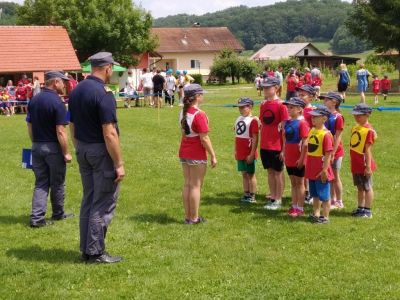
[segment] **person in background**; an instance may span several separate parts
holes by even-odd
[[[71,95],[70,94],[75,87],[77,86],[78,82],[71,74],[68,74],[69,81],[67,82],[66,91],[67,91],[67,95]]]
[[[380,89],[381,79],[380,81],[377,75],[373,75],[372,87],[372,91],[374,95],[374,104],[378,104],[378,95],[380,91]]]
[[[153,74],[146,68],[144,68],[142,72],[143,72],[140,78],[141,85],[143,89],[144,97],[144,106],[148,105],[153,106],[154,104],[153,96],[152,95],[153,84],[152,77],[153,79]]]
[[[34,76],[33,81],[33,96],[35,96],[41,92],[41,87],[39,79],[37,76]]]
[[[161,70],[159,69],[157,69],[155,74],[152,79],[153,83],[153,95],[155,103],[155,108],[159,108],[162,107],[162,93],[164,89],[165,91],[165,79],[161,74]]]
[[[346,64],[342,63],[341,65],[340,63],[340,70],[338,74],[339,78],[338,77],[337,87],[338,91],[341,95],[343,100],[343,104],[345,101],[347,88],[350,86],[350,76],[348,72]]]
[[[262,87],[261,86],[262,76],[261,78],[260,74],[257,74],[254,82],[256,87],[257,93],[258,91],[258,96],[261,96]]]
[[[380,85],[382,93],[384,97],[384,101],[386,100],[389,93],[391,89],[391,81],[388,77],[388,75],[384,75],[384,77],[381,81],[381,83]]]
[[[6,92],[9,96],[10,107],[9,107],[11,115],[13,115],[15,114],[16,98],[16,88],[13,84],[12,80],[8,80],[6,87],[5,86]]]
[[[280,85],[277,94],[280,99],[282,97],[282,93],[284,81],[283,72],[283,67],[281,66],[279,66],[277,70],[275,72],[275,77],[280,81]]]
[[[306,84],[311,85],[312,83],[312,78],[310,69],[307,67],[305,68],[304,69],[304,84]]]
[[[27,90],[21,80],[18,84],[18,86],[15,91],[16,101],[17,99],[17,105],[19,108],[20,113],[26,113],[27,111]]]
[[[365,92],[367,91],[368,87],[368,76],[371,76],[371,73],[366,69],[364,64],[360,64],[359,69],[360,70],[357,70],[356,74],[358,85],[357,84],[358,91],[360,94],[360,103],[365,103]]]
[[[134,100],[135,100],[135,81],[132,75],[132,70],[128,70],[128,75],[125,84],[125,88],[124,90],[125,94],[125,98],[124,107],[129,108],[131,107],[131,101]],[[138,97],[136,100],[136,106],[138,106]]]
[[[176,79],[173,75],[173,71],[172,69],[168,69],[166,73],[166,77],[165,82],[166,80],[165,100],[165,104],[171,106],[169,107],[173,107],[175,99],[175,95],[176,83]]]
[[[296,88],[299,81],[298,77],[296,75],[294,70],[290,72],[286,79],[287,86],[286,101],[293,97],[296,97]]]

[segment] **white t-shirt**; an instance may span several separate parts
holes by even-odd
[[[133,95],[133,94],[135,90],[135,81],[133,77],[129,76],[128,76],[126,80],[126,93],[129,95]]]
[[[172,76],[167,76],[166,79],[166,89],[169,90],[175,90],[176,79],[175,77],[171,75]]]
[[[146,73],[142,75],[141,78],[140,78],[143,83],[143,87],[148,88],[153,88],[153,80],[152,82],[153,74],[151,73]]]

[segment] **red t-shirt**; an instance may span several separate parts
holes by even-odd
[[[312,86],[320,86],[321,88],[322,84],[322,79],[319,77],[315,77],[312,83]]]
[[[258,135],[259,131],[259,123],[257,119],[258,118],[253,117],[253,119],[250,124],[248,132],[245,127],[244,129],[243,127],[243,123],[241,124],[236,123],[235,126],[236,135],[235,142],[235,159],[238,160],[245,160],[247,157],[251,152],[253,139],[252,138],[253,135]],[[249,137],[238,137],[238,133],[242,133],[243,129],[247,131],[243,133],[249,135]],[[256,150],[255,154],[255,158],[257,158],[258,154]]]
[[[374,93],[378,93],[380,89],[380,80],[378,79],[376,79],[372,81],[372,90]]]
[[[391,81],[388,79],[382,79],[381,82],[381,89],[384,90],[390,90],[391,88]]]
[[[309,128],[312,128],[313,127],[312,120],[312,115],[311,117],[310,112],[314,109],[311,105],[310,107],[305,107],[303,111],[303,115],[305,119],[308,124]]]
[[[365,171],[365,145],[364,146],[362,150],[363,154],[361,154],[357,152],[352,149],[350,149],[351,171],[354,174],[361,174],[363,175]],[[369,129],[367,135],[366,134],[365,144],[366,144],[370,144],[373,145],[375,141],[375,133],[370,123],[362,127]],[[371,158],[371,167],[372,171],[376,171],[376,164],[373,158]],[[355,135],[354,139],[354,146],[358,142],[357,135]],[[350,147],[353,142],[353,135],[351,138]],[[353,129],[357,127],[356,125]]]
[[[287,81],[287,91],[291,92],[295,92],[296,91],[297,81],[295,76],[290,76]]]
[[[304,84],[307,84],[311,85],[312,83],[312,79],[311,72],[306,72],[304,76]]]
[[[311,155],[310,150],[310,145],[313,140],[313,134],[314,132],[312,128],[309,133],[308,142],[308,149],[305,168],[305,178],[312,180],[320,180],[320,176],[317,175],[322,171],[323,165],[323,159],[326,152],[333,151],[333,138],[329,130],[325,129],[325,134],[323,138],[321,156],[315,156]],[[333,171],[330,163],[327,171],[328,177],[328,182],[334,179]],[[317,141],[316,145],[319,145],[319,141]]]
[[[260,114],[259,118],[261,122],[261,128],[260,147],[261,149],[270,150],[281,151],[282,149],[281,123],[289,119],[287,108],[280,99],[275,99],[273,100],[265,100],[261,103],[260,108]]]
[[[297,84],[298,89],[299,88],[304,85],[304,79],[302,79],[300,78]]]
[[[274,77],[275,76],[275,72],[273,71],[267,71],[267,76],[270,77]]]
[[[27,91],[25,87],[23,86],[18,86],[16,90],[15,96],[16,94],[16,99],[19,101],[25,101],[26,99]]]
[[[302,144],[301,142],[303,138],[307,138],[309,131],[309,127],[307,122],[303,119],[296,121],[298,120],[291,120],[287,121],[285,125],[285,129],[284,133],[286,137],[285,148],[285,165],[288,167],[296,167],[296,164],[300,157]],[[292,141],[288,138],[288,134],[295,139]],[[288,127],[292,131],[297,131],[296,133],[292,132],[287,132]]]
[[[181,141],[179,152],[179,158],[195,160],[207,160],[207,155],[206,150],[203,146],[200,139],[199,133],[206,133],[209,131],[208,122],[208,118],[204,112],[195,107],[190,107],[187,112],[188,114],[193,116],[191,125],[187,122],[192,132],[188,135],[183,135]]]

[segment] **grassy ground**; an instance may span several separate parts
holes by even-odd
[[[264,195],[267,191],[266,176],[259,163],[257,173],[259,188],[256,205],[244,205],[237,202],[241,194],[240,179],[233,158],[233,139],[232,124],[238,115],[237,109],[222,106],[234,102],[238,97],[247,95],[259,100],[253,88],[243,86],[211,87],[203,108],[210,118],[211,136],[219,161],[218,167],[208,172],[203,191],[201,213],[209,222],[196,226],[186,226],[181,223],[183,217],[180,196],[182,181],[181,169],[176,157],[180,134],[177,122],[179,108],[163,108],[158,123],[157,110],[148,108],[118,110],[127,176],[122,186],[118,207],[107,238],[107,248],[113,254],[121,254],[125,259],[123,263],[105,266],[79,264],[78,237],[78,217],[61,222],[51,227],[35,230],[28,228],[31,196],[34,178],[32,172],[20,169],[21,148],[30,146],[23,115],[0,119],[3,161],[1,165],[2,185],[0,192],[0,299],[7,299],[129,299],[227,299],[398,299],[400,294],[399,250],[400,234],[397,229],[400,217],[397,203],[400,180],[398,171],[400,142],[398,133],[399,123],[398,112],[374,112],[371,118],[379,136],[374,152],[379,168],[375,175],[376,202],[374,206],[374,219],[368,220],[351,218],[350,213],[355,206],[355,190],[351,183],[348,154],[345,158],[342,173],[345,189],[344,194],[345,210],[332,212],[330,225],[320,227],[311,224],[304,218],[293,220],[285,215],[290,201],[288,186],[285,193],[285,210],[273,212],[262,209]],[[79,214],[80,199],[82,194],[77,161],[68,166],[66,210]],[[343,111],[347,124],[344,139],[346,146],[349,140],[348,132],[353,121],[348,109]],[[352,104],[359,100],[354,95],[347,102]],[[400,100],[391,102],[386,105],[399,105]]]

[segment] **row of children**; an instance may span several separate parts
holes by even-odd
[[[304,201],[313,198],[313,213],[309,216],[314,224],[325,224],[329,222],[329,212],[331,208],[343,208],[342,193],[342,184],[340,178],[340,170],[344,153],[343,145],[341,136],[344,128],[344,119],[340,112],[339,107],[343,99],[339,93],[331,92],[318,97],[324,101],[324,105],[312,107],[311,103],[315,96],[316,92],[314,87],[308,84],[297,87],[298,96],[292,97],[287,101],[283,102],[277,95],[280,83],[276,77],[268,77],[263,79],[262,84],[265,100],[261,103],[259,118],[252,115],[253,101],[248,98],[240,99],[238,105],[240,114],[235,123],[236,137],[236,158],[238,166],[238,171],[242,172],[244,194],[241,200],[245,202],[255,202],[255,196],[257,185],[255,174],[255,161],[257,157],[257,149],[259,137],[259,124],[261,129],[260,136],[260,154],[263,166],[268,172],[268,182],[270,193],[267,197],[267,203],[264,208],[274,210],[281,208],[281,201],[284,189],[284,181],[283,170],[285,164],[291,183],[292,205],[288,212],[289,216],[296,217],[304,215]],[[357,124],[351,129],[350,156],[354,184],[358,190],[358,207],[351,213],[357,217],[372,217],[371,208],[373,199],[372,178],[372,173],[376,168],[372,155],[371,149],[376,137],[376,133],[368,122],[372,109],[363,103],[354,107],[352,113]]]
[[[378,99],[378,95],[380,91],[384,98],[384,100],[386,100],[390,90],[391,90],[391,82],[387,75],[384,75],[383,79],[379,79],[378,75],[373,75],[372,87],[372,91],[374,94],[374,104],[378,104],[379,100]]]

